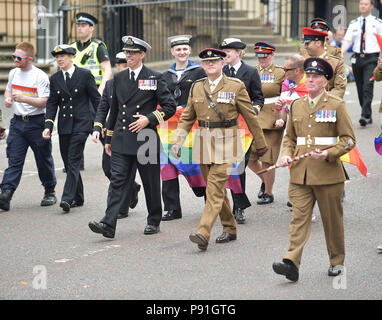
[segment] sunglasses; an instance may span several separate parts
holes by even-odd
[[[17,59],[16,60],[18,61],[27,60],[33,60],[32,57],[22,57],[14,55],[12,55],[13,60]]]

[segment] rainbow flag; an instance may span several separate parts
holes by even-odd
[[[165,181],[177,178],[179,174],[183,175],[191,188],[195,189],[196,188],[206,187],[204,179],[200,170],[199,164],[192,161],[192,146],[196,129],[198,126],[198,121],[195,122],[186,139],[181,149],[179,159],[175,159],[170,153],[170,151],[175,133],[179,120],[184,108],[178,108],[175,114],[167,121],[157,126],[157,130],[163,147],[160,154],[161,172],[162,181]],[[252,136],[242,116],[240,114],[238,121],[241,134],[241,138],[243,153],[243,159],[245,153],[250,147],[252,140]],[[242,193],[242,188],[238,171],[238,167],[239,163],[235,163],[232,170],[229,178],[225,186],[230,189],[235,193]]]
[[[361,173],[365,176],[367,175],[367,169],[365,164],[359,151],[357,146],[353,146],[355,147],[349,152],[340,157],[341,161],[357,166],[357,167]]]
[[[380,137],[375,138],[374,142],[375,146],[375,149],[378,154],[382,155],[382,133],[378,136]]]

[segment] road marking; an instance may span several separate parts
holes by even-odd
[[[88,251],[80,256],[67,258],[63,258],[55,260],[53,261],[56,263],[64,263],[73,261],[85,257],[93,256],[99,253],[114,249],[119,248],[122,246],[120,245],[107,245],[102,248],[91,250]],[[72,248],[76,248],[78,246],[76,246]]]

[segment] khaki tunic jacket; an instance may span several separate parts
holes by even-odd
[[[373,75],[375,79],[375,81],[381,81],[382,79],[382,70],[379,69],[378,66],[374,69],[373,74]],[[379,107],[379,112],[382,113],[382,101],[381,99],[380,109]]]
[[[2,118],[2,112],[0,108],[0,127],[4,128],[4,124]]]
[[[304,158],[297,161],[292,165],[290,172],[290,182],[303,185],[317,185],[334,184],[343,182],[347,179],[347,175],[339,157],[349,152],[355,146],[355,135],[351,120],[347,112],[345,103],[343,100],[325,92],[312,110],[310,107],[307,95],[294,101],[291,106],[290,112],[290,116],[283,142],[282,156],[289,156],[291,157],[300,156],[317,148],[321,148],[326,146],[316,146],[314,143],[314,138],[319,137],[339,137],[339,141],[335,145],[335,147],[328,149],[328,158],[324,161],[315,159],[311,157]],[[325,122],[317,121],[316,114],[322,110],[336,110],[336,119],[332,122]],[[297,145],[297,137],[311,138],[313,141],[312,145]]]
[[[216,106],[222,113],[226,120],[237,119],[240,113],[245,120],[249,129],[253,136],[257,149],[266,147],[265,139],[245,86],[243,82],[236,78],[230,78],[223,74],[223,78],[211,93],[208,79],[204,78],[196,81],[191,88],[186,108],[182,114],[174,138],[174,144],[178,144],[182,145],[194,123],[197,120],[216,122],[221,122],[221,120],[216,112],[210,105],[205,94],[204,88]],[[204,164],[214,163],[218,164],[239,162],[243,159],[243,153],[241,145],[239,127],[237,125],[227,128],[211,128],[199,127],[196,131],[193,146],[193,162]],[[229,95],[232,97],[231,101],[218,101],[218,97],[223,95]]]
[[[267,103],[267,98],[274,98],[279,97],[281,92],[282,84],[285,78],[285,73],[282,67],[274,64],[265,69],[261,70],[259,65],[255,66],[260,76],[262,89],[264,98],[265,98],[264,105],[259,114],[258,119],[262,129],[267,129],[284,130],[284,128],[275,128],[274,124],[276,120],[275,113],[275,103]],[[282,119],[286,122],[286,116]]]

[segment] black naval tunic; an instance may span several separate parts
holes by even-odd
[[[175,62],[171,68],[167,70],[163,73],[163,77],[167,83],[170,91],[176,101],[177,107],[185,108],[187,103],[190,89],[193,83],[197,80],[206,77],[206,75],[202,67],[189,60],[188,67],[184,70],[179,79],[176,71],[175,70]],[[181,209],[180,196],[179,180],[176,178],[170,180],[162,181],[162,196],[164,204],[164,210],[167,211]],[[191,188],[197,197],[201,197],[205,195],[205,187],[201,187],[197,188]]]
[[[46,109],[46,113],[45,128],[52,132],[58,107],[59,108],[57,129],[59,137],[60,152],[67,174],[62,196],[62,200],[70,204],[74,201],[78,204],[82,205],[84,201],[83,186],[80,171],[80,165],[81,157],[88,136],[92,129],[93,121],[100,98],[93,76],[89,70],[75,66],[75,69],[70,80],[70,88],[68,88],[61,70],[57,72],[50,77],[50,95],[47,102]]]
[[[264,104],[264,97],[262,91],[261,82],[260,77],[256,69],[252,67],[241,61],[241,65],[235,75],[235,77],[243,81],[245,85],[253,106],[257,106],[259,107],[254,109],[256,113],[260,111]],[[233,211],[239,208],[244,210],[245,209],[252,205],[251,204],[245,192],[246,178],[245,169],[248,163],[251,150],[251,146],[250,146],[243,162],[238,166],[242,167],[244,165],[240,179],[242,187],[243,193],[238,194],[231,192],[232,197],[233,201]],[[225,65],[223,68],[223,72],[228,76],[232,76],[229,65]]]
[[[136,170],[138,169],[142,182],[145,194],[148,213],[147,225],[159,226],[162,216],[162,210],[160,186],[160,164],[159,160],[160,142],[156,128],[158,124],[170,118],[176,111],[176,103],[168,89],[167,85],[160,73],[149,69],[143,65],[136,80],[130,80],[130,73],[129,69],[122,71],[114,76],[112,101],[108,123],[105,144],[111,144],[111,175],[106,212],[104,218],[100,221],[115,229],[118,214],[123,201],[122,196],[135,178]],[[135,122],[137,118],[132,117],[137,114],[144,115],[150,120],[149,125],[138,134],[129,130],[129,124]],[[131,190],[127,190],[127,194],[131,197]]]

